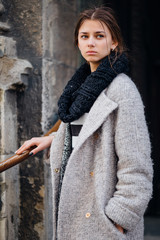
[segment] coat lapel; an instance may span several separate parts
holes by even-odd
[[[107,97],[104,90],[99,96],[92,107],[90,111],[82,128],[80,133],[78,142],[73,151],[73,152],[77,151],[87,138],[93,134],[102,124],[111,112],[115,110],[118,106],[118,104]]]

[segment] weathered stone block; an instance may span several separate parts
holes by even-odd
[[[0,22],[0,31],[9,31],[10,30],[10,26],[6,23]]]
[[[17,41],[15,41],[11,38],[6,37],[2,36],[0,36],[0,57],[7,56],[11,57],[12,58],[17,57],[16,42]]]

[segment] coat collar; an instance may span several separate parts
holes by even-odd
[[[115,110],[118,106],[118,104],[107,97],[106,93],[104,92],[107,90],[104,90],[99,96],[93,105],[88,115],[80,132],[79,137],[77,144],[74,149],[73,152],[77,151],[80,147],[85,141],[88,137],[92,135],[102,124],[111,112]]]

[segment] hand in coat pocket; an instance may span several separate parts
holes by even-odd
[[[119,225],[115,223],[116,228],[123,234],[124,234],[124,229]]]

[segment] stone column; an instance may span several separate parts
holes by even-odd
[[[78,1],[66,0],[59,1],[53,0],[43,0],[43,7],[42,11],[43,23],[42,33],[43,39],[43,57],[42,80],[42,128],[44,132],[47,132],[57,119],[57,101],[65,85],[75,71],[78,64],[78,52],[74,46],[74,28],[78,15]],[[52,240],[52,231],[53,227],[52,222],[52,193],[50,173],[50,167],[49,162],[45,161],[45,240]]]
[[[27,76],[29,71],[32,67],[28,61],[19,59],[16,56],[16,42],[11,38],[0,36],[0,134],[1,138],[0,147],[1,161],[12,156],[17,148],[17,97],[16,95],[17,91],[23,91],[27,86]],[[19,212],[19,167],[18,165],[0,174],[0,239],[5,240],[14,240],[18,239]]]

